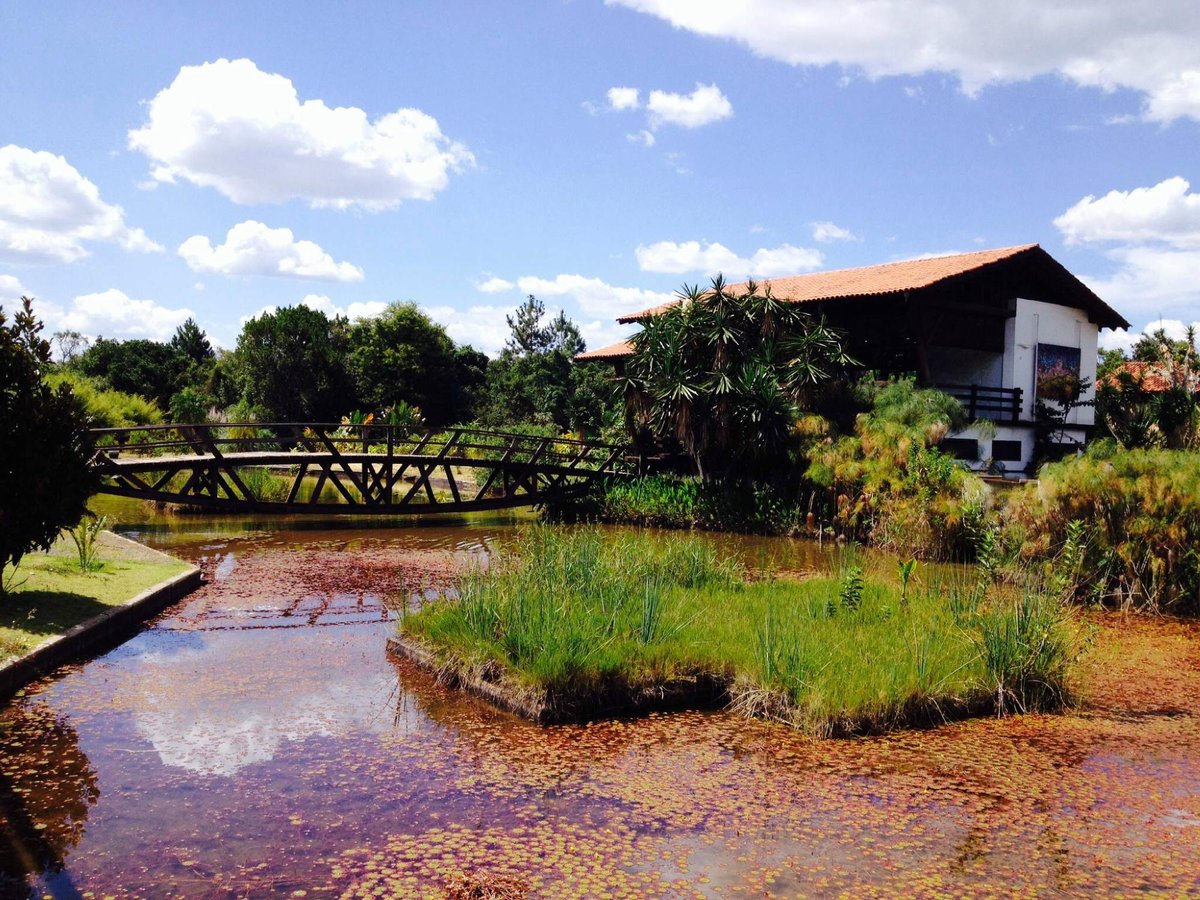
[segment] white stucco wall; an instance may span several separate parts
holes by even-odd
[[[991,387],[1002,387],[1004,353],[989,353],[973,350],[940,346],[934,345],[930,351],[930,372],[934,385],[977,385]]]
[[[1043,302],[1019,298],[1016,302],[1016,314],[1006,322],[1003,387],[1022,389],[1022,419],[1031,420],[1033,416],[1035,389],[1034,379],[1037,345],[1043,343],[1080,349],[1081,365],[1080,376],[1089,383],[1089,388],[1081,396],[1082,401],[1093,399],[1097,360],[1098,326],[1090,322],[1085,311]],[[1095,411],[1090,407],[1073,409],[1067,422],[1083,425],[1093,425]]]

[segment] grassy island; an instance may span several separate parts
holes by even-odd
[[[747,572],[699,536],[628,535],[616,540],[588,529],[566,531],[537,527],[527,530],[498,563],[462,576],[453,590],[404,618],[398,645],[426,658],[447,681],[492,686],[486,693],[542,721],[566,721],[655,706],[727,703],[748,714],[778,719],[816,734],[851,734],[988,712],[1047,710],[1067,703],[1081,636],[1072,609],[1050,590],[997,585],[989,575],[913,578],[911,563],[893,581],[866,577],[850,557],[838,575],[784,581]]]

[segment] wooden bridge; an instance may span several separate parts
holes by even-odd
[[[300,514],[408,514],[455,513],[535,505],[581,491],[594,481],[632,472],[626,448],[602,443],[465,428],[429,429],[382,424],[248,423],[156,426],[92,430],[97,449],[93,464],[103,477],[100,492],[216,511]]]

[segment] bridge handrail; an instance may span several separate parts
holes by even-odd
[[[563,445],[622,451],[625,446],[599,441],[583,440],[565,436],[550,436],[464,426],[449,426],[441,427],[394,425],[387,423],[378,423],[262,422],[244,422],[240,423],[203,423],[199,424],[181,423],[94,428],[89,431],[95,437],[127,435],[151,432],[180,432],[184,429],[211,432],[220,429],[291,429],[302,438],[305,430],[324,431],[326,437],[334,437],[327,432],[344,429],[367,430],[382,430],[402,434],[433,435],[456,432],[471,435],[480,435],[539,443],[544,440]],[[157,446],[193,446],[195,442],[184,438],[175,441],[141,442],[121,445],[121,449],[128,450]],[[295,439],[282,436],[257,436],[253,437],[216,437],[219,443],[238,441],[263,441]],[[362,440],[362,436],[338,435],[337,440]]]

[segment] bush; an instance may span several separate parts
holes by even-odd
[[[94,379],[71,372],[56,372],[47,376],[46,381],[52,389],[66,385],[83,405],[91,428],[116,428],[143,425],[161,424],[163,420],[162,412],[156,404],[142,396],[104,388]]]
[[[4,568],[11,562],[15,565],[32,549],[49,549],[63,527],[77,523],[86,511],[87,500],[98,485],[98,477],[90,465],[94,448],[83,406],[66,385],[52,388],[43,380],[50,363],[50,346],[40,335],[42,324],[33,316],[31,299],[25,297],[10,323],[0,307],[0,596],[5,592]]]
[[[964,423],[961,404],[937,390],[919,389],[910,381],[897,381],[875,390],[872,409],[858,417],[854,435],[837,438],[807,420],[800,423],[809,436],[807,478],[822,489],[820,508],[824,519],[838,534],[897,553],[931,559],[970,559],[991,500],[987,486],[963,465],[934,446],[947,434]]]
[[[1079,569],[1087,575],[1081,588],[1112,602],[1150,609],[1197,613],[1200,607],[1200,452],[1157,450],[1115,450],[1111,444],[1102,444],[1092,453],[1047,465],[1041,470],[1039,480],[1012,494],[1005,510],[1005,540],[1026,559],[1047,559],[1066,545],[1072,523],[1083,522],[1089,532]]]
[[[627,481],[611,481],[596,487],[585,497],[556,501],[547,510],[551,520],[601,522],[678,529],[720,530],[770,534],[796,534],[804,528],[805,508],[798,493],[776,485],[747,482],[731,483],[704,482],[694,477],[655,475]]]

